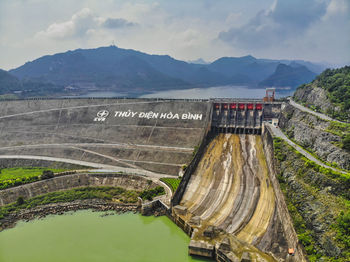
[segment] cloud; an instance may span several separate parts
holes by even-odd
[[[38,32],[36,35],[38,37],[44,37],[55,39],[65,39],[69,38],[89,36],[93,32],[104,29],[116,29],[128,27],[135,26],[136,24],[121,18],[102,17],[95,14],[88,8],[84,8],[76,13],[72,15],[71,19],[67,21],[59,23],[54,23],[48,26],[46,30]]]
[[[267,45],[279,43],[304,33],[313,23],[320,20],[325,14],[327,10],[327,5],[322,0],[311,0],[307,1],[301,0],[286,1],[276,0],[269,9],[263,10],[259,12],[245,24],[239,27],[233,27],[228,30],[219,33],[219,39],[237,46],[237,47],[254,48],[266,48]]]
[[[18,0],[0,1],[0,62],[0,68],[12,68],[44,55],[57,53],[78,48],[92,48],[109,45],[114,42],[119,48],[134,49],[153,54],[167,54],[181,60],[194,60],[200,58],[211,61],[223,56],[240,56],[251,54],[257,57],[290,59],[294,58],[317,61],[323,60],[333,63],[343,64],[350,61],[350,17],[349,0],[270,0],[266,1],[256,0],[222,0],[214,1],[210,0],[196,1],[180,0],[176,1],[142,0],[127,1],[119,0],[109,0],[105,1],[89,0],[72,1],[68,0]]]
[[[258,57],[301,59],[315,61],[329,61],[333,63],[342,65],[350,60],[350,15],[350,3],[346,0],[275,0],[272,5],[268,8],[263,9],[258,12],[245,23],[233,26],[219,33],[217,39],[233,48],[239,49]]]
[[[107,18],[102,24],[102,26],[106,28],[113,29],[125,27],[135,26],[137,24],[130,22],[127,21],[127,20],[119,18]]]

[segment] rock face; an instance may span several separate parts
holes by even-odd
[[[336,163],[340,168],[350,170],[350,154],[335,144],[341,142],[341,137],[329,131],[330,122],[320,119],[315,116],[299,110],[289,105],[287,105],[282,112],[279,124],[285,133],[293,140],[309,151],[313,152],[322,160],[331,163]]]
[[[300,86],[294,94],[294,99],[299,102],[308,104],[312,108],[317,111],[321,111],[331,117],[344,122],[350,122],[350,66],[345,66],[345,67],[334,69],[327,69],[323,72],[312,82],[308,84]]]
[[[350,199],[349,190],[349,179],[333,176],[327,173],[323,173],[316,168],[307,165],[307,161],[299,156],[293,149],[283,142],[277,142],[274,148],[276,159],[276,167],[279,174],[278,178],[294,223],[300,242],[304,247],[312,261],[346,261],[346,248],[342,242],[337,236],[337,219],[341,211],[347,209],[344,203]]]
[[[294,98],[296,101],[300,101],[310,105],[313,105],[322,110],[320,111],[327,112],[331,107],[332,109],[332,104],[327,96],[327,92],[323,89],[319,87],[315,86],[311,86],[313,87],[298,88],[294,94]]]

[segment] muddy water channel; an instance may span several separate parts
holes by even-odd
[[[190,240],[188,236],[171,221],[166,217],[145,217],[138,214],[129,213],[118,215],[106,215],[114,213],[94,212],[87,210],[72,212],[63,215],[51,215],[43,219],[26,222],[19,222],[16,227],[0,232],[0,262],[48,262],[78,262],[82,261],[87,262],[113,261],[118,262],[152,262],[163,261],[171,262],[204,261],[189,257],[187,247]]]

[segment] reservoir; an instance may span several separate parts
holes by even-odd
[[[16,227],[0,232],[0,262],[84,262],[98,262],[102,261],[125,262],[177,262],[204,261],[187,255],[190,238],[167,217],[147,217],[136,214],[129,213],[118,215],[105,215],[113,212],[94,212],[89,209],[75,212],[70,212],[63,215],[50,215],[45,218],[28,222],[19,222]]]

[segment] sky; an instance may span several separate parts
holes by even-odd
[[[350,64],[350,0],[201,0],[123,0],[0,0],[0,68],[8,70],[45,55],[58,53],[79,48],[94,48],[113,44],[121,48],[133,49],[152,54],[166,54],[180,60],[190,61],[201,58],[209,62],[224,56],[239,56],[252,55],[258,58],[285,59],[299,59],[317,62],[325,62],[336,65]]]

